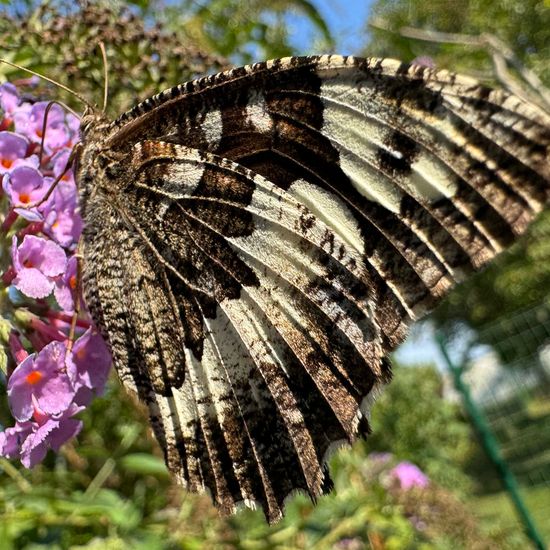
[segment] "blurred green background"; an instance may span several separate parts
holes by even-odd
[[[519,245],[450,296],[426,323],[420,325],[397,358],[394,381],[374,406],[372,438],[336,454],[330,463],[336,489],[315,505],[300,494],[289,501],[285,518],[278,526],[266,527],[262,513],[246,510],[230,518],[219,518],[208,497],[188,494],[171,482],[143,415],[113,377],[107,391],[83,417],[85,427],[75,445],[66,445],[58,456],[50,454],[43,465],[29,472],[19,465],[0,459],[0,549],[130,548],[147,549],[366,549],[522,549],[531,547],[500,483],[449,383],[432,337],[437,330],[466,374],[476,400],[491,426],[521,485],[522,494],[543,538],[550,542],[550,419],[548,369],[544,356],[548,334],[550,274],[550,214],[542,215]],[[7,59],[49,75],[99,103],[103,93],[102,64],[96,43],[105,42],[110,66],[110,112],[113,116],[151,94],[195,76],[241,63],[293,54],[333,52],[395,57],[408,61],[427,55],[437,67],[468,73],[484,81],[514,90],[543,106],[547,104],[550,81],[550,2],[546,0],[431,0],[422,3],[402,0],[215,0],[143,1],[129,2],[2,2],[0,8],[0,50]],[[418,465],[432,480],[428,489],[403,491],[388,481],[387,466],[381,466],[375,452],[391,453],[390,466],[406,460]],[[489,378],[479,370],[480,358],[490,356],[500,378]],[[11,425],[5,398],[1,398],[0,423]],[[2,65],[1,79],[22,78],[22,74]],[[60,97],[59,91],[41,87],[45,98]],[[78,109],[70,95],[62,98]]]

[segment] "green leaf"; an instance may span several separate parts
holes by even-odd
[[[167,478],[170,476],[163,460],[156,456],[145,453],[132,453],[123,457],[118,461],[121,468],[130,472],[142,475],[150,475]]]

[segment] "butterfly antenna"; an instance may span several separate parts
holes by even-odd
[[[108,64],[108,60],[104,44],[101,40],[99,43],[99,47],[101,51],[103,61],[104,75],[104,90],[103,105],[102,112],[105,112],[107,106],[108,98],[108,70],[109,72]]]
[[[41,164],[44,150],[44,146],[46,134],[48,116],[50,111],[52,107],[56,104],[73,114],[77,118],[81,118],[78,114],[64,103],[59,101],[53,100],[48,103],[45,110],[43,123],[42,128],[41,140],[40,149],[39,160],[39,164]]]
[[[32,70],[6,60],[7,59],[0,58],[0,62],[1,62],[25,72],[31,74],[56,86],[59,88],[64,90],[74,96],[90,109],[93,110],[94,108],[88,101],[79,94],[73,90],[62,84],[46,76],[36,72]]]

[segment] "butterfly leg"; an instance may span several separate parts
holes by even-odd
[[[79,253],[78,244],[74,256],[77,262],[76,271],[76,282],[74,290],[74,311],[72,316],[68,339],[68,343],[67,348],[70,353],[74,344],[76,326],[81,309],[82,283],[82,268],[83,256]]]

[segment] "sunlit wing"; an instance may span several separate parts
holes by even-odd
[[[118,268],[102,269],[87,283],[89,307],[110,341],[117,369],[124,383],[139,393],[149,407],[153,426],[172,472],[193,491],[208,489],[223,511],[234,511],[238,503],[260,503],[271,522],[282,516],[284,498],[299,488],[316,497],[331,485],[323,465],[328,451],[343,440],[349,442],[368,432],[367,412],[374,391],[391,376],[386,355],[403,339],[409,323],[434,307],[455,283],[482,266],[515,239],[548,201],[550,185],[550,121],[548,115],[502,92],[492,91],[467,78],[392,61],[327,56],[279,60],[238,69],[178,86],[140,104],[113,124],[109,145],[124,155],[120,165],[130,174],[124,192],[108,200],[98,194],[103,215],[86,241],[87,255],[100,255],[99,242],[107,240],[105,264],[116,263]]]

